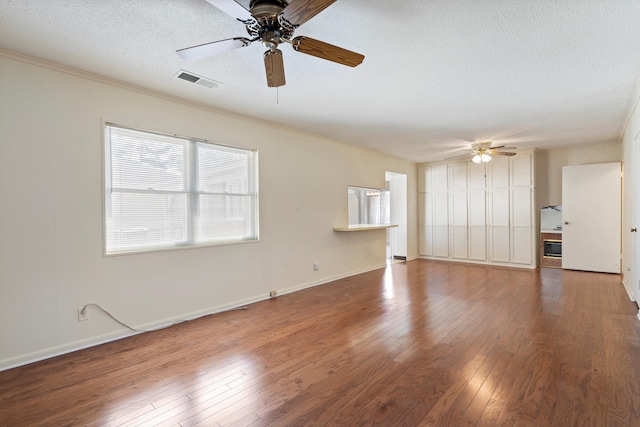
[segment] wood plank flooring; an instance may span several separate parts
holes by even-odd
[[[414,260],[251,305],[246,310],[218,314],[0,373],[0,426],[333,426],[640,426],[640,324],[635,303],[630,301],[617,275],[546,269],[534,271],[422,260]]]

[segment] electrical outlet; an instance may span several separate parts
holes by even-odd
[[[320,263],[318,262],[314,262],[313,267],[314,271],[318,271],[320,268]]]
[[[89,316],[86,307],[84,309],[82,308],[78,308],[78,320],[79,322],[89,320]]]

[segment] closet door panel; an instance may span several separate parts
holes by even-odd
[[[434,230],[433,234],[434,238],[433,251],[433,256],[449,258],[449,233],[448,226],[434,226]]]
[[[468,221],[467,200],[467,191],[456,191],[451,194],[451,224],[457,226],[466,226]]]
[[[467,190],[467,163],[456,163],[451,165],[451,175],[450,184],[449,188],[455,190]]]
[[[487,228],[486,223],[487,219],[486,212],[486,200],[487,194],[483,188],[469,190],[468,196],[469,204],[469,258],[473,260],[487,260]]]
[[[431,174],[431,167],[420,167],[418,173],[418,192],[420,193],[431,192],[432,190],[431,185],[432,181]]]
[[[512,187],[523,186],[529,187],[533,185],[533,170],[532,153],[521,153],[510,158],[510,163],[511,178],[510,183]]]
[[[509,227],[507,226],[490,227],[491,241],[491,261],[498,262],[502,262],[506,263],[510,262],[510,248]]]
[[[448,226],[448,197],[446,192],[437,192],[433,194],[433,224],[439,226]]]
[[[532,190],[529,188],[519,188],[517,189],[513,189],[511,193],[512,208],[511,219],[511,225],[521,227],[533,227],[532,196]]]
[[[432,167],[432,188],[434,192],[443,191],[447,191],[448,187],[448,168],[446,164],[441,165],[436,165]]]
[[[495,156],[488,164],[487,168],[489,179],[488,186],[494,188],[502,187],[509,188],[509,158],[507,157]]]
[[[431,225],[433,221],[432,214],[432,206],[433,208],[432,199],[432,194],[425,193],[421,193],[418,195],[419,211],[419,225]]]
[[[481,164],[469,163],[467,171],[468,177],[468,189],[480,189],[484,190],[486,186],[485,177],[485,164]]]
[[[489,192],[490,213],[489,224],[492,226],[509,226],[510,207],[509,198],[509,188],[501,188],[499,189],[495,189]]]
[[[487,217],[486,216],[486,203],[485,205],[486,195],[484,189],[480,190],[470,190],[468,194],[468,202],[469,222],[468,222],[470,226],[485,226]]]
[[[419,240],[419,247],[420,255],[425,256],[433,256],[433,226],[419,226],[420,239]]]
[[[469,254],[469,259],[479,261],[483,261],[487,259],[487,253],[486,226],[475,226],[471,225],[469,228],[469,242],[468,246]]]
[[[519,264],[530,264],[533,262],[532,243],[532,232],[531,227],[512,227],[512,253],[511,262]]]
[[[509,192],[509,188],[500,188],[489,191],[489,219],[490,241],[490,260],[498,262],[509,262],[510,258],[510,244],[509,231],[510,227],[509,220],[510,213]]]
[[[452,242],[451,255],[452,258],[461,259],[468,259],[468,230],[467,226],[451,226],[452,230],[451,241]]]

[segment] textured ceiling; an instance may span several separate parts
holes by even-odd
[[[363,64],[354,69],[296,52],[288,45],[282,45],[288,84],[276,90],[266,86],[262,55],[265,48],[258,43],[197,62],[184,62],[174,53],[178,49],[222,39],[247,35],[243,25],[203,0],[40,0],[0,0],[0,48],[95,73],[212,106],[420,162],[456,155],[476,141],[490,140],[523,148],[546,148],[619,139],[640,77],[640,0],[339,0],[298,29],[295,34],[310,36],[366,55]],[[210,89],[172,78],[181,68],[223,83],[216,89]],[[249,0],[238,0],[247,8]]]

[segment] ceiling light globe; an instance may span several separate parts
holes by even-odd
[[[488,162],[492,159],[491,156],[485,153],[483,153],[480,157],[480,161],[483,162]]]
[[[480,164],[482,162],[482,158],[481,156],[476,154],[472,159],[472,162],[476,164]]]

